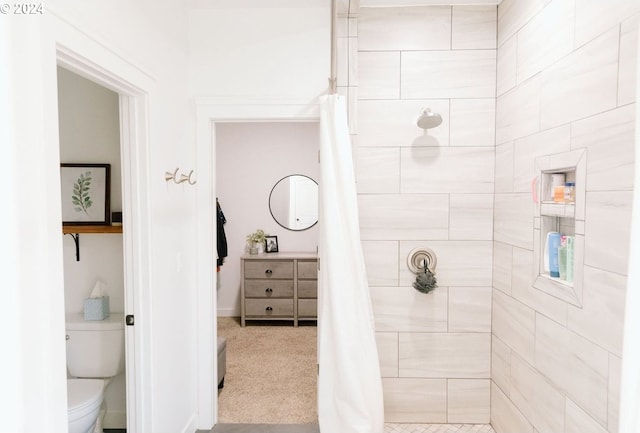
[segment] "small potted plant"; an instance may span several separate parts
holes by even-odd
[[[249,234],[246,238],[249,248],[249,254],[258,254],[260,247],[265,244],[266,236],[270,236],[261,229],[257,229],[254,233]]]

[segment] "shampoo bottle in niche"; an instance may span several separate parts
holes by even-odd
[[[560,277],[559,269],[558,250],[561,240],[561,234],[558,232],[548,232],[545,247],[544,257],[545,267],[545,271],[548,271],[550,276],[556,278]]]

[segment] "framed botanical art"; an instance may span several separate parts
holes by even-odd
[[[62,216],[63,225],[110,225],[110,164],[75,164],[63,163],[60,170],[61,178]]]

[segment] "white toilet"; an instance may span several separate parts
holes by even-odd
[[[85,321],[82,314],[74,314],[66,316],[66,344],[67,366],[70,377],[67,381],[68,407],[69,433],[93,433],[97,425],[101,433],[101,419],[104,415],[104,410],[101,411],[105,390],[111,378],[120,373],[124,367],[123,359],[124,343],[124,319],[123,314],[112,313],[109,318],[99,321]]]

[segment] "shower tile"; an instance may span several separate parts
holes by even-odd
[[[372,100],[360,101],[358,105],[358,120],[360,141],[363,146],[403,147],[432,145],[449,146],[449,101],[441,99],[424,99],[422,100]],[[441,126],[426,131],[417,127],[416,120],[425,108],[431,108],[432,111],[441,115],[443,120]],[[428,143],[430,138],[435,138],[434,143]]]
[[[509,433],[513,432],[524,433],[533,433],[533,427],[525,417],[501,389],[492,382],[491,389],[491,424],[494,428],[496,432],[503,433]]]
[[[497,98],[496,107],[496,143],[500,144],[509,141],[532,134],[540,130],[540,76],[537,75]]]
[[[632,191],[617,192],[612,191],[608,192],[590,192],[586,194],[586,214],[588,218],[585,222],[585,244],[584,261],[586,265],[620,274],[627,275],[628,257],[630,232],[632,195]],[[611,221],[615,221],[615,229],[610,225]]]
[[[401,192],[408,193],[493,193],[494,169],[494,147],[421,148],[401,149]]]
[[[349,39],[345,37],[337,37],[336,40],[336,60],[337,86],[348,86],[349,82],[349,48],[348,50]]]
[[[516,68],[517,60],[517,37],[515,34],[497,49],[497,90],[496,95],[499,96],[516,86],[516,76],[517,72]]]
[[[512,274],[512,264],[513,246],[511,245],[499,242],[493,242],[493,287],[507,294],[511,294]]]
[[[362,241],[363,252],[369,285],[372,286],[398,286],[398,241]]]
[[[497,6],[454,6],[452,14],[452,49],[496,49],[497,16]]]
[[[609,374],[608,397],[608,430],[611,432],[619,432],[619,409],[620,401],[621,379],[621,358],[611,354],[609,354]]]
[[[529,193],[505,193],[503,194],[496,194],[495,198],[494,213],[494,238],[496,241],[514,245],[522,248],[529,249],[533,249],[533,240],[534,204]]]
[[[518,356],[511,356],[511,390],[510,394],[511,400],[527,419],[531,421],[535,428],[541,432],[564,432],[565,404],[565,397],[554,386],[549,383],[545,377]]]
[[[399,248],[400,278],[400,285],[409,286],[415,281],[415,276],[405,264],[411,250],[415,248],[430,248],[436,254],[437,260],[436,276],[438,285],[443,287],[456,286],[491,286],[492,270],[492,241],[434,241],[419,240],[417,241],[401,241]]]
[[[623,22],[621,26],[620,45],[619,71],[618,94],[618,106],[628,104],[636,101],[636,80],[637,58],[639,54],[638,43],[638,36],[639,26],[637,17],[632,17]]]
[[[417,333],[401,333],[399,337],[399,377],[460,378],[490,378],[490,355],[491,333]]]
[[[514,142],[512,141],[496,146],[495,165],[495,193],[509,193],[514,191]]]
[[[357,164],[356,177],[358,194],[375,193],[400,193],[400,148],[382,148],[360,147],[357,150]]]
[[[511,297],[497,290],[493,290],[492,319],[492,330],[493,334],[508,346],[514,352],[525,359],[533,363],[535,352],[535,310],[525,305]]]
[[[492,289],[488,286],[483,287],[449,287],[448,318],[448,332],[491,332],[491,317]]]
[[[640,3],[636,1],[620,0],[614,0],[607,2],[601,2],[589,0],[576,0],[576,35],[575,46],[578,47],[593,39],[599,35],[609,30],[613,27],[617,27],[623,20],[640,12]]]
[[[621,357],[624,324],[625,300],[627,277],[588,266],[584,266],[583,298],[582,309],[572,305],[568,305],[568,328],[571,330],[617,355]]]
[[[540,74],[542,83],[540,93],[540,125],[543,130],[617,107],[618,54],[619,29],[616,27],[565,57]]]
[[[451,194],[450,199],[450,218],[449,239],[454,240],[491,240],[493,237],[493,194]]]
[[[535,170],[535,159],[541,156],[565,152],[569,152],[571,145],[571,126],[568,124],[562,126],[533,134],[515,141],[514,148],[514,192],[530,192],[533,178],[538,174]]]
[[[411,287],[371,287],[370,290],[375,322],[375,330],[383,332],[447,332],[447,307],[448,293],[446,288],[440,288],[428,294],[424,294]]]
[[[608,352],[553,321],[538,314],[536,321],[536,351],[535,364],[538,369],[573,400],[586,410],[601,423],[606,423],[607,416],[608,372]]]
[[[501,46],[507,39],[513,35],[543,8],[544,5],[542,0],[532,0],[528,1],[514,0],[503,0],[498,7],[498,46]]]
[[[496,82],[496,50],[458,50],[456,51],[410,51],[402,52],[402,66],[401,70],[402,88],[402,99],[433,98],[489,98],[495,96]]]
[[[449,213],[449,199],[447,194],[378,194],[374,195],[358,195],[361,239],[366,240],[399,240],[422,239],[446,239],[448,235]]]
[[[447,50],[451,48],[451,8],[447,6],[435,6],[431,7],[365,8],[360,9],[358,17],[358,37],[361,51],[426,50]]]
[[[348,86],[358,86],[358,39],[351,36],[348,40]]]
[[[364,52],[360,51],[358,54],[358,75],[359,99],[363,100],[368,99],[400,99],[400,52]]]
[[[419,423],[441,423],[446,422],[447,411],[446,407],[447,401],[447,379],[424,379],[382,378],[384,397],[385,422]]]
[[[450,423],[488,423],[490,420],[490,379],[449,379],[447,382],[447,421]]]
[[[509,393],[510,387],[510,366],[511,352],[508,346],[505,344],[498,338],[494,335],[492,335],[492,343],[491,372],[491,378],[495,383],[504,393]]]
[[[631,190],[633,188],[635,128],[635,104],[608,111],[571,124],[571,149],[588,148],[587,169],[587,191]]]
[[[381,377],[398,377],[398,332],[380,332],[376,331],[376,342],[381,373]]]
[[[450,139],[450,146],[495,146],[495,98],[489,98],[487,99],[455,99],[451,100]]]
[[[607,433],[607,430],[597,423],[594,419],[571,400],[567,398],[566,401],[566,408],[565,433]]]
[[[517,78],[518,84],[543,70],[573,51],[574,19],[575,0],[555,1],[546,7],[519,30],[517,37]]]

